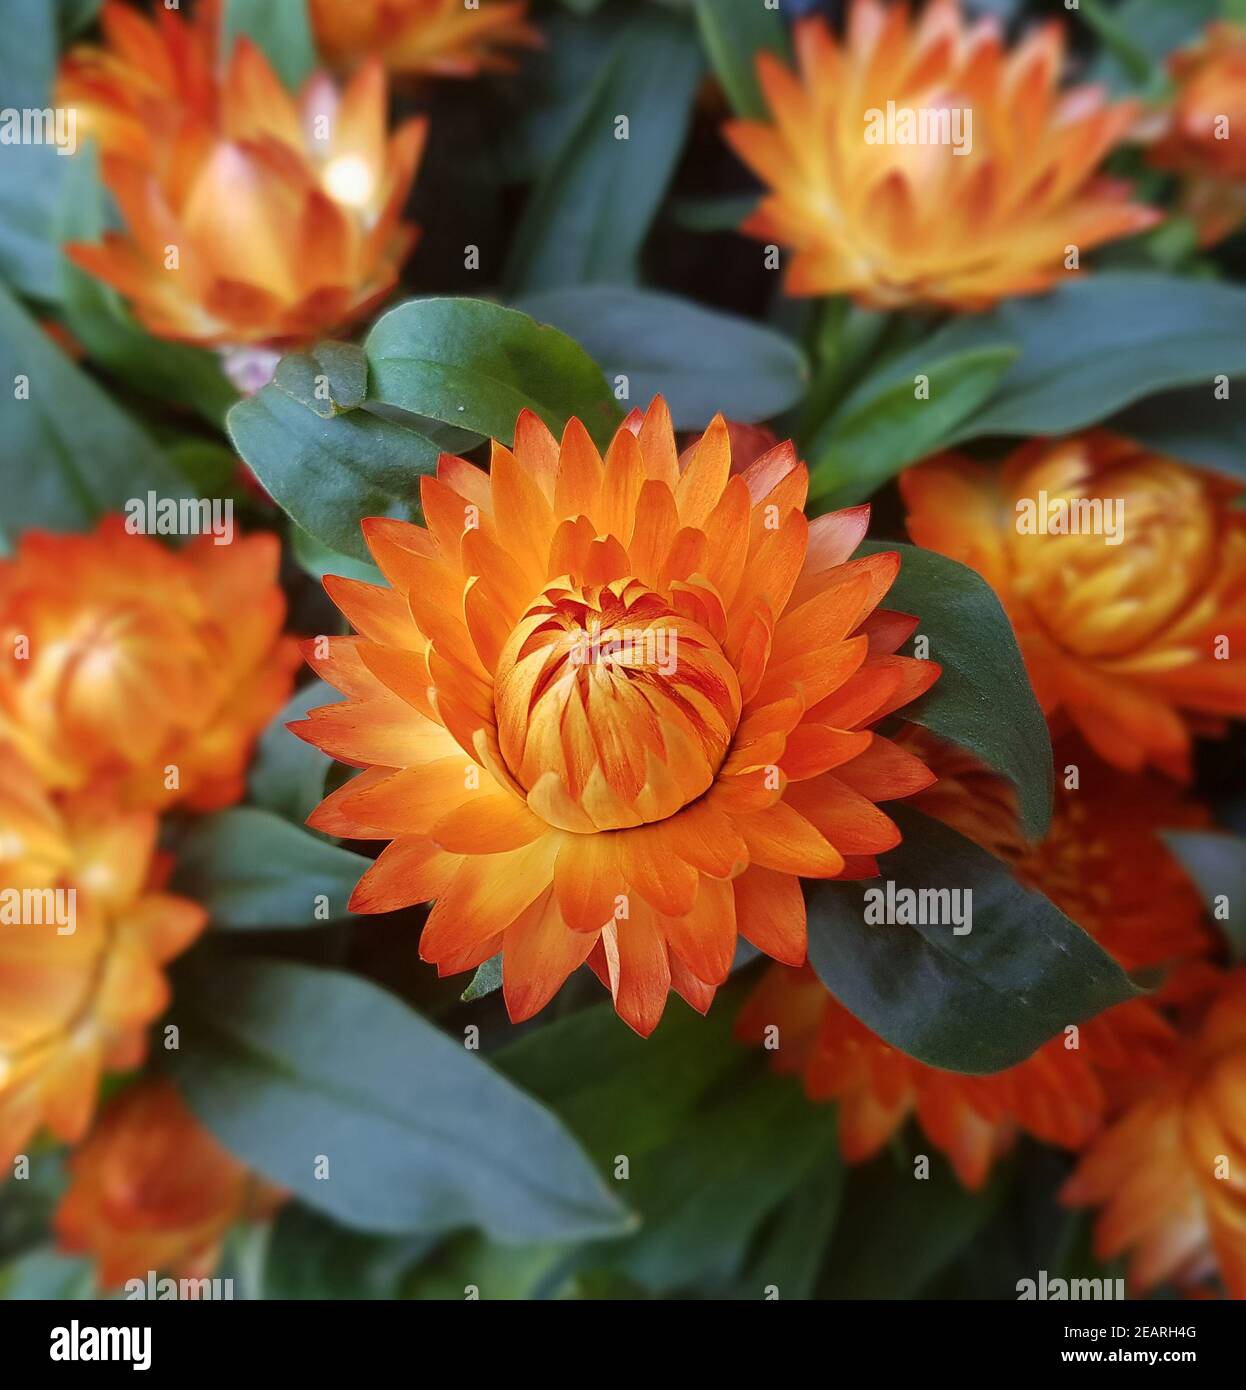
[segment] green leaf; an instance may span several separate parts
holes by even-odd
[[[953,830],[906,807],[888,807],[903,835],[902,843],[880,859],[881,880],[857,882],[818,881],[807,884],[809,960],[822,982],[845,1007],[893,1046],[927,1064],[947,1070],[977,1074],[999,1071],[1023,1060],[1059,1031],[1136,995],[1126,974],[1089,936],[1042,895],[1022,886],[1004,863]],[[971,892],[968,934],[956,935],[951,924],[870,924],[865,915],[890,882],[900,889]]]
[[[249,795],[259,808],[301,824],[324,796],[326,778],[333,761],[319,749],[292,734],[286,724],[304,718],[308,709],[333,704],[344,698],[322,680],[315,680],[294,694],[284,708],[276,715],[258,741],[248,780]]]
[[[476,969],[469,984],[460,997],[463,1002],[470,1002],[499,990],[502,986],[502,956],[499,952]]]
[[[818,432],[810,446],[811,494],[822,510],[860,503],[908,464],[932,452],[987,400],[1019,353],[1012,347],[989,346],[967,350],[924,364],[922,374],[927,377],[928,398],[918,398],[914,377],[887,367],[866,379],[837,409]]]
[[[757,0],[695,0],[695,12],[704,44],[714,70],[737,116],[752,119],[765,118],[769,113],[756,73],[756,57],[764,50],[786,61],[790,56],[785,24],[777,8],[768,8]]]
[[[371,860],[335,845],[266,810],[241,806],[203,818],[193,825],[180,844],[174,881],[176,889],[206,906],[215,925],[232,929],[317,927],[349,917],[348,900],[359,878],[371,867]],[[318,915],[319,897],[327,899],[327,915]]]
[[[463,1301],[470,1287],[481,1301],[530,1301],[558,1295],[569,1281],[566,1272],[568,1246],[548,1242],[520,1245],[498,1245],[475,1233],[452,1240],[417,1272],[404,1291],[405,1298],[426,1301]]]
[[[677,429],[702,429],[719,410],[736,421],[752,423],[779,415],[800,400],[808,386],[809,368],[801,351],[784,336],[749,320],[702,307],[678,296],[625,286],[590,285],[527,296],[516,305],[537,320],[553,325],[575,339],[601,366],[608,379],[627,377],[629,403],[643,407],[658,393],[666,398]]]
[[[929,638],[929,657],[940,665],[942,674],[928,693],[899,712],[902,717],[974,753],[984,764],[1013,783],[1017,790],[1022,828],[1031,840],[1043,836],[1050,824],[1054,782],[1053,760],[1047,723],[1030,686],[1011,626],[993,590],[976,572],[937,553],[899,542],[864,542],[859,554],[897,551],[901,557],[900,572],[885,601],[887,607],[919,617],[918,633]]]
[[[808,1177],[798,1184],[774,1218],[737,1282],[732,1296],[741,1300],[768,1297],[772,1288],[781,1301],[812,1299],[840,1208],[844,1184],[844,1167],[832,1145]]]
[[[1209,915],[1223,933],[1233,962],[1246,965],[1246,838],[1226,832],[1173,830],[1162,832],[1162,837],[1197,888]]]
[[[635,281],[640,252],[681,153],[703,64],[695,33],[680,17],[644,10],[634,15],[620,34],[596,78],[591,97],[532,194],[515,235],[504,279],[510,295],[596,281]],[[628,118],[627,139],[619,138],[618,117]]]
[[[706,1019],[672,998],[657,1029],[647,1042],[621,1026],[610,1003],[593,1006],[568,1017],[549,1022],[501,1050],[492,1060],[510,1079],[554,1109],[604,1167],[612,1164],[617,1154],[626,1152],[632,1159],[676,1138],[702,1095],[742,1059],[731,1028],[746,988],[735,980],[721,990]]]
[[[1199,32],[1217,16],[1218,0],[1182,0],[1178,5],[1169,0],[1124,0],[1109,11],[1099,0],[1084,1],[1081,7],[1089,24],[1099,35],[1103,45],[1098,63],[1091,71],[1091,80],[1106,82],[1114,92],[1135,92],[1141,85],[1157,93],[1162,92],[1164,62],[1171,53],[1196,38]]]
[[[352,343],[323,341],[310,351],[288,355],[278,363],[273,379],[275,385],[321,417],[327,419],[362,406],[367,396],[367,359],[362,349]]]
[[[819,1171],[832,1182],[838,1165],[834,1108],[810,1104],[797,1082],[766,1075],[764,1061],[755,1058],[756,1073],[724,1089],[713,1104],[689,1117],[672,1142],[644,1158],[632,1157],[628,1194],[643,1223],[638,1233],[599,1252],[597,1258],[652,1292],[669,1292],[704,1284],[719,1286],[739,1279],[752,1238],[769,1214],[799,1185]],[[752,1297],[764,1298],[764,1283],[751,1290]]]
[[[353,976],[275,961],[219,960],[205,963],[178,987],[178,1005],[185,1012],[176,1067],[181,1090],[200,1119],[243,1161],[345,1226],[378,1233],[439,1232],[472,1225],[503,1242],[588,1238],[625,1230],[628,1217],[560,1122],[470,1051],[379,988]],[[328,1161],[328,1180],[316,1178],[317,1154]]]
[[[60,262],[60,297],[66,325],[94,360],[126,384],[152,397],[190,407],[219,429],[238,393],[226,377],[215,353],[154,338],[136,322],[116,292],[63,257]],[[97,242],[107,226],[104,192],[99,180],[97,150],[91,141],[71,162],[64,184],[57,228],[57,242]]]
[[[361,408],[325,420],[273,383],[234,406],[227,417],[227,429],[236,449],[274,499],[300,527],[328,549],[366,562],[369,557],[360,529],[360,520],[373,515],[420,521],[419,477],[434,470],[440,449],[420,431]]]
[[[238,36],[246,35],[263,51],[286,87],[293,92],[316,69],[316,54],[305,0],[225,0],[221,29],[220,50],[222,61],[228,63]]]
[[[264,1270],[263,1293],[267,1299],[394,1299],[401,1296],[403,1275],[429,1250],[433,1240],[424,1236],[375,1236],[345,1229],[300,1203],[290,1203],[281,1210],[272,1229]]]
[[[377,585],[384,585],[385,581],[380,571],[373,563],[340,554],[324,545],[296,524],[290,523],[290,545],[294,559],[305,572],[318,581],[322,581],[326,574],[338,575]]]
[[[847,1181],[841,1223],[835,1233],[830,1271],[817,1292],[820,1299],[910,1299],[919,1295],[928,1283],[969,1245],[1000,1203],[1007,1186],[1004,1174],[996,1173],[984,1192],[969,1192],[957,1181],[948,1164],[938,1157],[932,1161],[929,1178],[915,1182],[911,1166],[898,1168],[887,1155],[865,1167],[853,1170]]]
[[[598,443],[607,442],[622,416],[599,368],[580,346],[554,328],[538,325],[528,315],[484,301],[462,298],[435,298],[409,301],[385,313],[372,329],[364,344],[369,363],[372,398],[409,411],[510,444],[519,412],[530,408],[557,434],[569,418],[577,415]]]
[[[0,431],[9,458],[21,460],[21,468],[10,468],[0,506],[0,529],[12,535],[32,524],[62,530],[83,530],[105,512],[123,509],[128,500],[154,490],[162,497],[179,498],[190,495],[188,488],[148,435],[55,345],[4,288],[0,287]],[[28,378],[29,399],[15,399],[15,380]]]
[[[1059,434],[1088,426],[1155,392],[1174,387],[1212,383],[1215,375],[1246,375],[1246,336],[1240,329],[1246,315],[1246,286],[1146,273],[1097,273],[1074,279],[1049,294],[1010,300],[989,313],[961,317],[905,355],[903,369],[918,372],[928,363],[975,348],[1012,345],[1021,351],[1018,359],[984,407],[955,430],[953,440],[996,434],[1019,436]]]
[[[67,42],[93,23],[101,6],[102,0],[56,0],[58,15],[58,29],[62,42]]]
[[[1246,394],[1239,384],[1228,399],[1217,399],[1211,382],[1159,394],[1138,403],[1108,421],[1107,427],[1153,450],[1184,462],[1246,482]]]
[[[57,255],[52,234],[52,225],[60,184],[71,158],[59,155],[53,145],[14,144],[0,146],[0,276],[22,294],[51,303],[57,296]],[[0,30],[0,98],[5,108],[42,110],[51,106],[58,43],[56,8],[45,0],[8,0]]]
[[[0,1298],[9,1301],[58,1301],[93,1299],[98,1297],[93,1263],[89,1258],[64,1254],[49,1244],[30,1250],[0,1270]]]

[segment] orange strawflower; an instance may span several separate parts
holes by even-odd
[[[854,0],[842,42],[817,17],[796,23],[797,75],[768,54],[758,56],[758,75],[774,121],[733,121],[724,128],[727,139],[768,188],[767,196],[741,230],[793,250],[784,282],[789,295],[850,294],[863,305],[886,309],[921,303],[976,310],[1007,296],[1039,292],[1065,275],[1069,246],[1080,252],[1154,225],[1160,213],[1129,202],[1130,188],[1094,172],[1137,116],[1135,103],[1107,104],[1097,88],[1060,89],[1066,33],[1060,24],[1043,25],[1006,54],[997,20],[987,18],[967,26],[954,0],[933,0],[915,21],[903,5]]]
[[[900,832],[875,803],[910,794],[931,781],[925,766],[870,727],[929,687],[939,668],[894,654],[917,621],[877,609],[899,567],[894,553],[849,561],[868,524],[866,507],[805,520],[807,471],[788,442],[732,477],[729,434],[720,416],[681,461],[662,399],[618,429],[603,461],[579,420],[569,422],[560,445],[533,413],[519,416],[514,450],[494,444],[491,475],[449,455],[420,487],[427,528],[382,518],[363,522],[370,548],[392,589],[329,576],[325,587],[361,635],[309,643],[311,664],[349,697],[292,727],[312,744],[368,770],[325,801],[309,822],[333,835],[393,841],[356,888],[352,908],[377,913],[436,898],[419,949],[444,974],[467,970],[502,951],[506,1003],[515,1021],[535,1014],[586,959],[611,990],[619,1015],[645,1036],[657,1025],[670,987],[704,1010],[731,966],[737,934],[792,965],[805,959],[805,918],[799,878],[873,872],[873,855],[897,844]]]
[[[277,580],[279,541],[266,533],[218,545],[206,534],[179,551],[126,530],[127,520],[111,516],[90,535],[54,535],[31,530],[21,537],[15,555],[0,560],[0,743],[12,743],[51,790],[75,790],[90,786],[107,791],[122,808],[164,808],[181,802],[196,810],[218,809],[240,799],[253,740],[289,696],[299,655],[294,639],[281,634],[286,604]]]
[[[226,1232],[237,1222],[270,1215],[282,1197],[228,1153],[194,1117],[168,1081],[143,1081],[123,1091],[105,1106],[96,1128],[67,1162],[72,1179],[53,1220],[62,1250],[94,1256],[101,1288],[116,1288],[135,1278],[146,1283],[150,1273],[180,1279],[205,1279],[217,1268]]]
[[[222,77],[215,78],[210,57],[216,32],[211,8],[193,23],[163,12],[157,25],[114,3],[106,9],[106,49],[76,48],[64,62],[57,100],[80,110],[86,132],[98,134],[103,146],[103,178],[127,225],[126,233],[106,232],[100,245],[74,243],[64,248],[71,260],[126,295],[142,324],[156,336],[214,346],[263,345],[274,348],[297,346],[368,314],[391,293],[417,231],[400,219],[421,155],[427,126],[423,118],[407,121],[387,138],[387,82],[379,60],[364,65],[341,92],[323,72],[310,77],[295,100],[284,88],[259,48],[240,37]]]
[[[1246,29],[1222,21],[1208,25],[1198,44],[1170,58],[1170,68],[1177,90],[1161,136],[1149,152],[1152,164],[1186,176],[1182,210],[1196,221],[1203,246],[1213,245],[1246,221]]]
[[[1222,975],[1200,1027],[1163,1075],[1129,1102],[1120,1118],[1092,1143],[1061,1195],[1070,1206],[1101,1205],[1095,1228],[1096,1254],[1106,1260],[1129,1251],[1129,1279],[1139,1292],[1168,1281],[1193,1286],[1217,1269],[1231,1297],[1246,1299],[1246,969]]]
[[[748,1043],[775,1045],[775,1070],[801,1076],[811,1100],[838,1100],[841,1149],[850,1163],[872,1158],[913,1113],[932,1144],[945,1153],[964,1186],[977,1190],[987,1181],[994,1160],[1010,1148],[1019,1130],[1058,1147],[1079,1149],[1100,1129],[1109,1110],[1112,1079],[1158,1071],[1177,1048],[1177,1036],[1155,1005],[1143,1000],[1128,1001],[1080,1025],[1076,1048],[1059,1034],[1022,1063],[990,1076],[970,1076],[933,1068],[894,1049],[833,999],[813,973],[775,966],[763,977],[737,1021],[737,1036]],[[1008,784],[982,768],[968,755],[915,730],[901,741],[928,761],[940,780],[913,800],[916,805],[1010,862],[1020,882],[1045,894],[1131,971],[1196,959],[1211,948],[1197,894],[1158,836],[1159,829],[1207,823],[1202,809],[1182,801],[1171,784],[1159,778],[1129,779],[1066,745],[1057,760],[1059,767],[1078,766],[1080,789],[1060,791],[1050,832],[1039,845],[1027,846],[1017,826],[1015,795]],[[1136,874],[1139,862],[1150,866],[1144,880]]]
[[[470,8],[460,0],[310,0],[310,12],[318,47],[327,60],[337,66],[350,67],[372,55],[378,55],[393,73],[448,77],[470,77],[485,71],[510,71],[515,65],[511,49],[540,45],[539,31],[525,23],[527,0],[482,0],[478,7]]]
[[[1176,777],[1188,776],[1191,734],[1222,734],[1226,717],[1246,717],[1246,514],[1233,506],[1241,488],[1103,432],[1056,441],[1032,441],[1015,450],[997,471],[957,456],[943,456],[907,471],[899,480],[913,540],[975,568],[996,590],[1013,624],[1038,698],[1049,717],[1075,726],[1103,759],[1130,771],[1153,763]]]
[[[140,1064],[146,1049],[145,1028],[168,1003],[168,986],[161,966],[188,947],[206,924],[206,913],[196,904],[161,890],[171,865],[155,852],[157,817],[151,812],[119,810],[108,796],[92,792],[55,806],[13,748],[2,748],[0,752],[0,879],[6,891],[0,935],[0,1177],[12,1171],[13,1158],[43,1126],[64,1142],[77,1142],[89,1127],[102,1071],[128,1069]]]

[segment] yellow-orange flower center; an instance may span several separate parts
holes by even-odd
[[[538,793],[531,802],[551,824],[573,831],[621,829],[666,819],[709,789],[725,756],[740,717],[741,699],[737,675],[706,627],[680,614],[669,599],[634,578],[601,585],[578,585],[564,578],[549,585],[527,609],[503,650],[494,687],[501,753],[511,773],[526,791]]]
[[[1074,445],[1027,474],[1023,492],[1037,503],[1039,525],[1047,534],[1018,534],[1012,544],[1018,591],[1051,636],[1067,650],[1085,657],[1123,657],[1149,642],[1180,616],[1205,588],[1217,555],[1219,528],[1213,504],[1198,475],[1155,457],[1139,458],[1088,474],[1084,451]]]

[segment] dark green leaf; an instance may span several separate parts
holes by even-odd
[[[510,294],[557,288],[568,284],[635,280],[642,246],[681,153],[702,63],[695,32],[678,16],[641,11],[623,29],[596,78],[591,98],[532,194],[513,243],[505,277]],[[627,139],[619,138],[621,117],[628,119]]]
[[[807,884],[810,963],[827,988],[859,1019],[898,1049],[930,1065],[957,1072],[990,1073],[1017,1064],[1069,1024],[1076,1024],[1136,994],[1127,976],[1094,941],[1041,894],[1023,887],[1004,863],[949,828],[906,807],[887,808],[903,833],[903,843],[880,859],[881,880],[854,882],[820,881]],[[899,891],[971,892],[970,932],[956,936],[952,924],[870,924],[865,913],[890,883]],[[920,914],[949,916],[950,896],[939,911]]]
[[[630,1176],[626,1190],[643,1223],[637,1234],[600,1252],[597,1257],[653,1292],[669,1292],[707,1283],[716,1287],[739,1278],[752,1237],[770,1212],[813,1173],[824,1170],[832,1182],[837,1166],[835,1113],[832,1107],[811,1105],[796,1082],[767,1076],[760,1058],[754,1074],[728,1087],[710,1106],[688,1117],[675,1140],[651,1155],[629,1156]],[[764,1283],[750,1291],[755,1298],[764,1298]]]
[[[327,548],[366,562],[368,557],[359,522],[370,515],[420,520],[419,477],[434,470],[439,452],[435,443],[418,431],[365,410],[354,410],[325,420],[272,383],[230,410],[226,426],[237,450],[267,490],[296,523]]]
[[[0,144],[0,275],[21,293],[50,303],[57,295],[57,254],[51,230],[61,182],[71,161],[50,144]],[[0,102],[9,110],[43,110],[51,106],[57,49],[57,9],[46,0],[8,0],[0,30]]]
[[[198,1117],[242,1160],[347,1227],[381,1233],[436,1232],[476,1225],[497,1240],[511,1242],[603,1236],[626,1228],[626,1215],[560,1122],[456,1040],[442,1033],[392,996],[359,978],[288,963],[220,960],[203,963],[178,990],[181,1048],[175,1056],[179,1084]],[[318,1155],[328,1161],[328,1177],[316,1178]]]
[[[228,62],[238,35],[246,35],[263,51],[286,87],[294,91],[316,67],[316,54],[307,13],[306,0],[223,0],[224,13],[221,28],[221,54],[223,61]]]
[[[601,366],[608,379],[627,378],[628,403],[644,408],[657,393],[666,398],[677,429],[702,429],[719,410],[738,421],[753,422],[777,416],[799,401],[808,385],[808,367],[803,355],[790,340],[763,326],[659,291],[593,284],[527,296],[516,305],[541,322],[552,324],[576,340]]]
[[[865,542],[860,552],[899,551],[901,571],[885,601],[887,607],[919,617],[918,634],[929,638],[929,657],[940,665],[942,673],[928,693],[901,711],[902,717],[974,753],[986,765],[1011,781],[1018,791],[1022,827],[1030,838],[1042,837],[1050,823],[1054,778],[1050,739],[1045,718],[1033,694],[1010,623],[992,589],[973,570],[934,552],[898,542]]]
[[[959,318],[908,354],[903,366],[921,372],[923,365],[972,348],[1014,345],[1022,353],[987,404],[955,431],[955,440],[997,434],[1019,436],[1060,434],[1093,424],[1143,397],[1168,388],[1200,384],[1210,387],[1216,375],[1246,375],[1246,335],[1240,330],[1246,315],[1246,288],[1218,282],[1144,273],[1099,273],[1076,278],[1048,294],[1006,301],[992,312]]]
[[[323,418],[329,419],[338,414],[361,407],[367,396],[367,359],[362,349],[351,343],[325,340],[311,350],[286,356],[278,364],[272,381],[275,385]]]
[[[733,1296],[743,1299],[771,1298],[787,1301],[812,1298],[839,1211],[844,1183],[844,1167],[829,1139],[827,1150],[811,1173],[798,1185],[772,1219],[771,1225],[737,1281]]]
[[[842,1219],[834,1237],[830,1272],[817,1293],[821,1299],[912,1299],[971,1242],[999,1204],[1007,1186],[1003,1174],[997,1175],[983,1192],[967,1192],[938,1155],[931,1161],[929,1178],[916,1179],[912,1169],[895,1168],[889,1155],[850,1173],[844,1197]],[[1013,1297],[1013,1290],[1000,1290],[1000,1295]]]
[[[379,569],[371,562],[344,555],[330,549],[296,524],[290,523],[290,545],[294,559],[305,572],[320,582],[326,574],[342,576],[382,586],[385,582]]]
[[[4,289],[0,286],[0,432],[9,458],[21,461],[21,468],[10,468],[0,506],[0,530],[13,534],[31,525],[70,530],[84,529],[104,512],[122,510],[128,500],[154,490],[162,497],[179,498],[190,495],[187,487],[148,435],[57,347]],[[29,399],[16,399],[18,377],[28,380]]]
[[[1246,964],[1246,838],[1226,832],[1173,830],[1163,832],[1163,838],[1198,889],[1209,915],[1224,935],[1235,963]]]
[[[1018,356],[1013,347],[981,347],[922,364],[928,395],[921,399],[913,375],[898,376],[892,367],[872,375],[848,397],[819,431],[810,447],[811,493],[819,508],[828,510],[861,502],[908,464],[934,451],[993,394],[1001,378]]]
[[[239,806],[204,818],[194,824],[179,846],[175,882],[177,889],[204,905],[217,926],[236,929],[317,927],[349,916],[347,902],[357,882],[372,864],[369,859],[337,846],[266,810]]]
[[[369,363],[372,398],[510,444],[519,412],[530,408],[557,434],[571,416],[578,416],[598,443],[606,442],[619,422],[620,412],[599,368],[582,348],[556,329],[539,325],[526,314],[479,300],[456,298],[411,300],[387,312],[372,329],[364,344]]]
[[[345,1229],[302,1204],[292,1203],[282,1209],[272,1230],[264,1271],[264,1296],[270,1299],[393,1299],[401,1296],[402,1277],[428,1250],[433,1241],[423,1236],[383,1237]]]
[[[1159,394],[1140,402],[1106,422],[1109,428],[1154,450],[1191,465],[1199,466],[1246,482],[1246,390],[1241,382],[1233,384],[1229,399],[1217,399],[1211,383]]]
[[[765,118],[769,113],[756,73],[756,55],[764,51],[786,60],[789,56],[786,26],[777,8],[768,8],[757,0],[695,0],[695,11],[702,37],[714,71],[725,91],[733,109],[738,116],[751,119]]]

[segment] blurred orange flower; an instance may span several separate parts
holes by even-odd
[[[484,71],[508,71],[515,65],[509,49],[540,44],[539,31],[525,23],[527,0],[486,0],[473,8],[458,0],[311,0],[310,9],[317,45],[331,64],[349,67],[375,54],[395,73],[468,78]]]
[[[1139,1292],[1161,1283],[1195,1284],[1217,1269],[1231,1297],[1246,1299],[1246,969],[1223,975],[1199,1030],[1160,1078],[1139,1091],[1116,1122],[1091,1144],[1062,1193],[1063,1200],[1072,1206],[1101,1205],[1095,1228],[1095,1251],[1102,1260],[1130,1253],[1129,1278]]]
[[[325,74],[315,74],[292,99],[257,46],[240,37],[222,78],[214,80],[211,56],[215,27],[211,9],[193,23],[163,13],[157,26],[119,5],[110,5],[105,30],[109,48],[75,48],[64,62],[57,101],[78,107],[86,132],[98,134],[103,146],[103,177],[126,223],[126,233],[106,232],[101,244],[72,243],[64,249],[71,260],[129,297],[137,317],[156,336],[214,346],[264,345],[275,348],[299,345],[365,315],[391,293],[417,231],[400,219],[421,156],[426,130],[424,118],[407,121],[387,138],[387,83],[379,60],[363,66],[341,92]]]
[[[1048,715],[1074,724],[1099,755],[1122,769],[1137,770],[1149,762],[1178,777],[1188,777],[1191,734],[1221,734],[1226,717],[1246,717],[1246,514],[1233,506],[1240,487],[1102,432],[1056,441],[1037,440],[1019,447],[997,471],[957,456],[943,456],[907,471],[899,481],[913,540],[975,568],[996,590],[1013,624],[1038,698]]]
[[[872,872],[874,854],[898,843],[899,831],[875,803],[915,792],[931,780],[923,764],[869,727],[929,687],[939,668],[894,654],[917,621],[877,610],[899,567],[894,553],[849,561],[868,524],[866,507],[805,521],[807,469],[783,443],[733,477],[728,429],[718,416],[680,467],[669,412],[660,399],[619,428],[603,461],[579,420],[569,422],[560,445],[533,413],[519,416],[514,450],[494,444],[491,475],[448,455],[420,489],[427,529],[383,518],[363,522],[366,537],[391,590],[330,576],[326,588],[361,635],[310,643],[311,663],[349,699],[311,713],[294,731],[336,757],[369,769],[325,801],[309,822],[330,834],[393,841],[355,889],[353,909],[377,913],[436,898],[419,949],[443,974],[467,970],[502,950],[506,1002],[515,1021],[534,1015],[586,958],[611,990],[619,1014],[641,1035],[654,1029],[672,987],[703,1011],[730,968],[738,934],[793,965],[805,958],[805,922],[799,877]]]
[[[22,919],[0,928],[0,1173],[11,1172],[14,1155],[44,1126],[65,1143],[80,1140],[90,1123],[102,1070],[125,1070],[139,1065],[145,1053],[145,1027],[166,1007],[169,992],[161,966],[186,948],[206,925],[206,913],[197,904],[161,891],[170,864],[155,854],[156,814],[120,811],[110,798],[93,793],[70,798],[61,808],[53,805],[32,771],[10,747],[0,755],[0,883],[24,893]]]
[[[1019,1065],[988,1076],[968,1076],[924,1065],[893,1048],[835,1001],[812,972],[772,967],[746,1003],[737,1023],[737,1037],[754,1044],[768,1043],[778,1028],[774,1065],[781,1074],[800,1074],[811,1100],[838,1100],[841,1147],[848,1162],[864,1161],[876,1153],[914,1112],[929,1140],[947,1156],[964,1186],[976,1190],[986,1183],[993,1161],[1009,1149],[1019,1129],[1051,1145],[1079,1149],[1099,1130],[1109,1109],[1111,1077],[1152,1074],[1165,1064],[1178,1045],[1176,1034],[1151,1002],[1132,1000],[1081,1024],[1075,1048],[1060,1034]],[[1066,746],[1057,762],[1079,767],[1079,790],[1060,790],[1049,836],[1036,846],[1027,846],[1017,825],[1015,796],[1008,784],[982,768],[971,756],[913,729],[900,740],[929,763],[940,779],[912,803],[1011,863],[1020,882],[1045,894],[1130,971],[1200,958],[1211,948],[1197,894],[1159,838],[1159,829],[1206,824],[1208,817],[1161,778],[1130,779]],[[1136,874],[1141,861],[1150,867],[1144,882]]]
[[[218,1266],[224,1237],[235,1222],[268,1216],[279,1203],[282,1195],[254,1176],[196,1120],[170,1082],[145,1081],[124,1090],[105,1107],[93,1132],[68,1161],[72,1181],[53,1219],[61,1248],[70,1253],[91,1255],[97,1260],[100,1287],[114,1288],[155,1273],[181,1279],[204,1279]]]
[[[1183,207],[1199,228],[1201,245],[1211,245],[1233,232],[1246,218],[1246,30],[1223,21],[1209,25],[1197,45],[1170,58],[1170,68],[1177,90],[1162,135],[1149,153],[1153,165],[1187,176]]]
[[[280,547],[276,535],[256,535],[219,546],[204,535],[177,552],[144,535],[128,534],[126,519],[111,517],[86,536],[26,532],[13,555],[0,561],[0,742],[14,745],[45,785],[54,790],[107,789],[121,807],[163,809],[180,802],[196,810],[218,809],[239,799],[253,739],[288,698],[298,661],[297,643],[281,633],[286,603],[276,579]]]
[[[758,57],[758,72],[773,122],[735,121],[725,127],[726,138],[767,187],[768,194],[741,230],[794,250],[784,283],[790,295],[850,294],[863,305],[885,309],[924,303],[974,311],[1007,296],[1043,291],[1066,273],[1070,246],[1082,254],[1102,242],[1136,233],[1160,220],[1158,211],[1129,203],[1129,187],[1094,173],[1137,116],[1134,103],[1106,104],[1098,88],[1059,89],[1064,62],[1064,28],[1045,24],[1006,54],[997,22],[989,18],[967,27],[954,0],[934,0],[914,22],[905,6],[854,0],[842,43],[816,17],[795,25],[798,76],[768,54]]]

